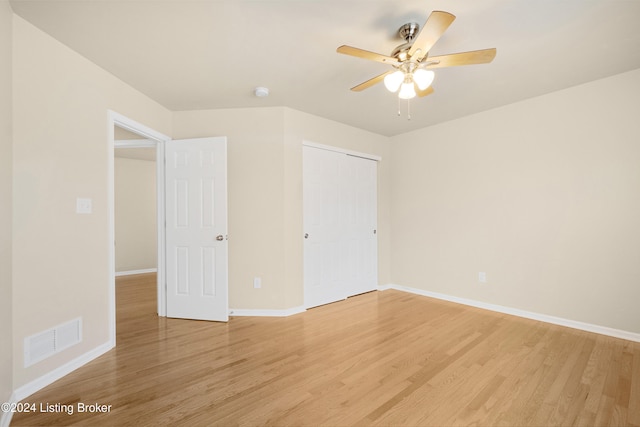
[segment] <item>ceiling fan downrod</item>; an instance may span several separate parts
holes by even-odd
[[[420,27],[418,23],[412,22],[403,25],[399,28],[398,33],[401,38],[406,42],[396,47],[392,52],[390,56],[396,58],[401,61],[405,61],[407,58],[407,52],[410,48],[414,39],[418,35]]]

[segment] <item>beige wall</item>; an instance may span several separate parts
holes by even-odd
[[[8,2],[0,1],[0,402],[7,402],[12,391],[12,286],[11,277],[12,273],[11,248],[12,204],[12,12]],[[0,411],[0,423],[3,415]]]
[[[383,156],[388,154],[387,138],[338,123],[286,108],[237,109],[181,112],[174,113],[174,137],[178,139],[195,137],[228,136],[229,260],[229,299],[231,308],[244,309],[284,309],[301,306],[303,302],[302,263],[302,142],[305,140]],[[383,159],[380,168],[379,202],[380,206],[380,283],[386,283],[389,276],[387,242],[389,237],[388,216],[388,160]],[[253,277],[262,277],[262,289],[253,289]]]
[[[392,138],[391,254],[392,280],[397,284],[634,332],[640,332],[640,285],[640,146],[638,138],[640,134],[640,70],[626,73]],[[480,270],[487,273],[487,283],[482,285],[477,282]]]
[[[283,268],[284,248],[282,236],[284,232],[283,215],[283,108],[228,109],[182,112],[174,112],[174,139],[215,136],[227,136],[228,176],[229,294],[229,307],[239,309],[283,309],[288,307],[283,290]],[[253,277],[262,277],[262,289],[253,289]]]
[[[157,267],[157,241],[156,184],[156,163],[151,161],[116,157],[114,166],[115,172],[115,235],[116,247],[115,268],[116,272],[123,272],[135,270],[153,269]]]
[[[19,17],[14,15],[14,187],[20,190],[14,194],[13,263],[13,315],[14,389],[109,341],[108,306],[110,276],[108,258],[110,249],[108,210],[108,169],[109,161],[107,113],[110,109],[163,133],[171,135],[171,113],[146,97],[53,39]],[[28,368],[23,367],[23,341],[25,337],[79,316],[83,318],[83,342]],[[92,198],[94,214],[80,215],[75,213],[76,197]]]

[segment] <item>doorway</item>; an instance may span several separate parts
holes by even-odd
[[[138,135],[116,126],[114,130],[115,137],[114,152],[115,204],[115,270],[117,276],[157,272],[158,251],[157,246],[157,196],[156,143],[147,139],[143,139]]]
[[[116,317],[118,340],[122,337],[123,330],[131,329],[123,326],[132,315],[143,316],[157,313],[157,271],[158,259],[157,236],[158,232],[157,217],[157,190],[156,143],[115,125],[114,159],[115,235]],[[141,312],[122,315],[123,295],[134,295],[137,301],[153,301],[153,306],[148,304],[133,305]],[[152,282],[156,286],[149,286]]]
[[[164,242],[164,193],[163,189],[164,175],[163,161],[164,157],[164,142],[171,140],[171,138],[115,112],[109,110],[108,119],[109,134],[108,139],[110,153],[108,169],[108,205],[110,246],[109,247],[109,311],[110,341],[115,347],[116,339],[116,291],[115,287],[116,267],[116,229],[115,190],[116,150],[130,150],[137,149],[139,155],[143,155],[149,158],[151,148],[155,155],[155,166],[156,204],[155,209],[156,235],[155,239],[156,253],[155,262],[157,273],[156,287],[157,291],[157,312],[159,316],[165,316],[165,296],[161,286],[164,281],[164,258],[163,254]]]

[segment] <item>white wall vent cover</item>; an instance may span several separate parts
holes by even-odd
[[[27,367],[47,358],[63,350],[81,342],[82,338],[82,319],[78,318],[71,321],[53,328],[25,338],[24,343],[24,366]]]

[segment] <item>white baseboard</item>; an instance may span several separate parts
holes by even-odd
[[[117,277],[121,276],[132,275],[150,273],[155,273],[157,272],[157,268],[149,268],[151,269],[147,269],[133,270],[116,272],[115,275]]]
[[[392,289],[429,297],[465,305],[520,317],[544,322],[595,333],[636,342],[640,342],[640,333],[636,333],[588,323],[532,312],[504,306],[438,293],[415,288],[392,284],[378,286],[378,290],[382,291]]]
[[[7,411],[8,412],[0,411],[0,427],[9,427],[13,414],[13,412]],[[20,401],[16,399],[15,393],[16,392],[12,393],[9,399],[6,403],[13,404],[17,403]]]
[[[109,341],[72,360],[40,377],[20,387],[13,392],[12,397],[16,403],[49,385],[68,374],[100,356],[113,348],[116,343]]]
[[[229,316],[247,316],[270,317],[285,317],[301,313],[307,310],[302,306],[279,310],[263,309],[229,309]]]

